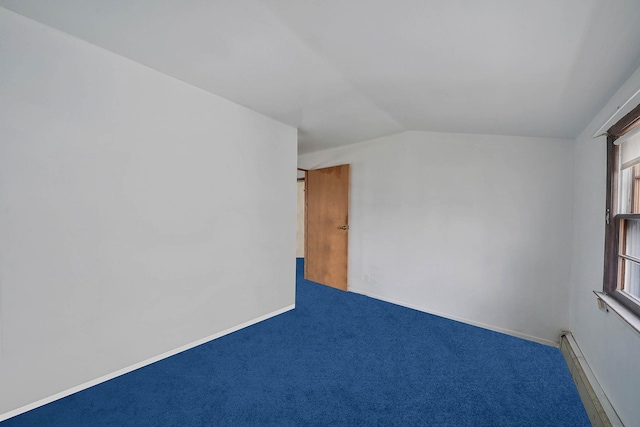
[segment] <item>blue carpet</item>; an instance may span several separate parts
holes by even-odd
[[[591,426],[561,354],[557,349],[438,317],[355,294],[347,293],[306,281],[301,276],[302,260],[298,260],[298,273],[296,309],[8,420],[2,426],[269,426],[377,426]]]

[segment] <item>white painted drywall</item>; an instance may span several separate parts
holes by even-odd
[[[571,252],[572,178],[572,140],[516,137],[409,132],[330,150],[299,156],[299,168],[316,168],[345,163],[351,164],[351,200],[349,248],[349,287],[351,291],[366,294],[448,317],[548,343],[557,343],[561,329],[569,325],[568,304]]]
[[[640,426],[640,366],[638,362],[640,355],[640,334],[636,333],[613,312],[598,311],[594,290],[603,290],[604,229],[606,169],[606,145],[604,136],[593,140],[592,135],[614,112],[623,103],[640,88],[640,69],[638,69],[616,93],[575,142],[575,179],[571,305],[571,327],[576,340],[594,374],[625,426]]]
[[[2,336],[0,371],[0,414],[294,304],[295,288],[295,200],[296,130],[190,85],[0,8],[0,305]]]

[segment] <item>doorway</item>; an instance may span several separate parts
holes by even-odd
[[[346,291],[348,287],[347,279],[348,267],[349,204],[350,182],[350,168],[348,164],[325,168],[305,171],[304,191],[305,209],[304,236],[304,275],[305,279]]]
[[[296,258],[304,258],[305,234],[305,207],[306,203],[305,198],[305,172],[298,170],[297,187],[297,210],[296,249]]]

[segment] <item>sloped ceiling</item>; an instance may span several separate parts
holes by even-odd
[[[298,128],[300,154],[409,130],[572,138],[577,136],[623,82],[640,64],[640,0],[325,0],[319,1],[271,0],[0,0],[1,6],[119,54]]]

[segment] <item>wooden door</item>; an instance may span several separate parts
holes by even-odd
[[[320,169],[306,171],[306,222],[305,245],[305,279],[323,284],[346,291],[347,287],[349,210],[349,164]]]

